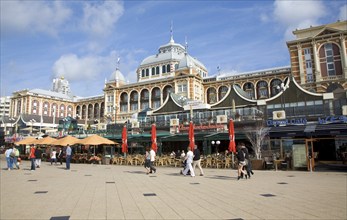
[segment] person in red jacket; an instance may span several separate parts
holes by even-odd
[[[29,158],[31,161],[31,170],[35,170],[35,146],[32,144],[30,149]]]

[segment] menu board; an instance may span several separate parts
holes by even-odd
[[[306,151],[305,144],[293,144],[293,164],[294,168],[302,167],[306,167],[307,166],[306,159]]]

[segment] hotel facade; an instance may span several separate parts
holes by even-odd
[[[52,91],[39,89],[15,91],[11,99],[9,116],[2,117],[2,127],[7,134],[12,134],[8,129],[18,132],[29,126],[36,128],[43,127],[58,128],[59,121],[69,117],[77,119],[79,125],[86,129],[92,126],[97,130],[109,129],[102,134],[111,139],[120,140],[120,128],[126,123],[131,134],[128,142],[135,147],[150,142],[149,130],[152,123],[156,123],[162,152],[168,152],[184,146],[188,141],[186,130],[187,122],[193,121],[196,127],[196,140],[204,153],[208,154],[217,150],[211,143],[218,140],[220,145],[218,150],[225,150],[228,144],[227,123],[231,118],[235,121],[236,137],[237,141],[244,141],[250,144],[248,131],[258,131],[260,126],[267,134],[262,144],[263,158],[277,153],[282,159],[288,151],[297,156],[295,167],[307,166],[307,161],[299,159],[299,155],[313,155],[322,160],[339,160],[338,150],[347,144],[347,105],[346,101],[347,81],[347,21],[340,21],[330,24],[293,31],[297,39],[286,42],[290,55],[290,66],[272,68],[233,75],[226,74],[210,76],[203,63],[189,54],[187,47],[175,42],[172,35],[167,44],[162,45],[154,55],[147,57],[141,62],[136,71],[137,83],[127,83],[120,69],[116,68],[104,85],[103,94],[92,97],[77,97],[70,94],[68,82],[63,78],[55,79]],[[9,122],[9,118],[17,120]]]

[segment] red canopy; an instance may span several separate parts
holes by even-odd
[[[154,124],[152,124],[151,137],[152,144],[152,148],[156,153],[157,151],[157,145],[156,130],[156,125]]]
[[[189,130],[189,146],[192,151],[194,150],[195,143],[194,134],[194,125],[192,121],[190,121]]]
[[[127,128],[125,124],[122,131],[122,153],[124,153],[128,152],[127,137]]]
[[[236,153],[235,139],[234,128],[234,124],[232,119],[230,119],[229,124],[229,141],[230,139],[229,147],[229,151],[232,152]]]

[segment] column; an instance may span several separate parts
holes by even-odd
[[[342,50],[340,54],[341,54],[342,66],[344,78],[347,79],[347,60],[346,43],[345,39],[341,34],[340,38],[341,46]]]
[[[315,65],[315,72],[316,82],[320,82],[321,80],[321,72],[319,58],[317,49],[317,45],[315,41],[312,41],[313,52]]]
[[[300,43],[299,42],[297,46],[298,50],[297,53],[298,57],[299,67],[300,80],[301,84],[305,83],[306,81],[304,69],[303,65],[302,52],[302,48]]]

